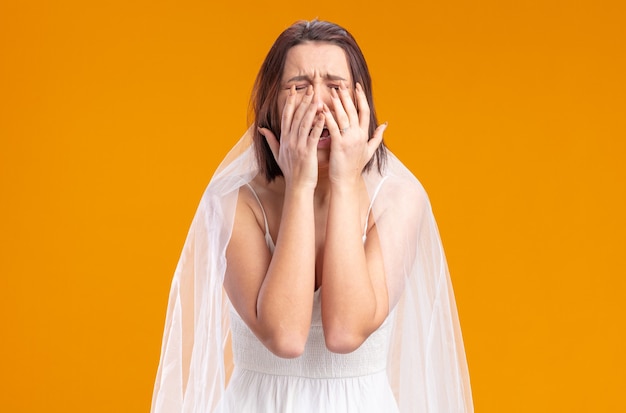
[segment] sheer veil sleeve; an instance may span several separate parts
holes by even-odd
[[[467,366],[455,303],[445,258],[427,195],[418,180],[390,153],[383,175],[373,171],[363,175],[373,203],[372,213],[380,240],[387,277],[392,326],[387,373],[401,412],[473,412]],[[226,265],[225,251],[231,235],[238,189],[254,178],[258,171],[251,140],[252,133],[249,129],[222,162],[205,191],[193,220],[171,284],[159,365],[152,400],[152,413],[193,412],[214,412],[225,390],[228,366],[229,303],[222,286]]]
[[[401,412],[473,412],[473,408],[468,371],[455,301],[445,256],[428,197],[423,187],[410,171],[392,154],[388,151],[388,161],[382,177],[376,173],[366,174],[366,181],[370,193],[379,188],[373,206],[373,211],[382,249],[390,299],[390,315],[393,321],[387,372]]]
[[[229,360],[224,357],[230,330],[228,315],[228,299],[223,290],[222,286],[226,265],[225,250],[231,235],[238,190],[240,186],[250,181],[256,173],[256,164],[251,145],[251,133],[249,129],[219,166],[203,195],[193,220],[172,280],[167,310],[160,360],[154,387],[151,412],[155,413],[188,412],[213,412],[224,391]]]

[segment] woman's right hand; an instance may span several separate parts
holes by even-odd
[[[259,128],[259,132],[265,137],[282,172],[287,186],[304,187],[314,189],[317,184],[318,173],[317,146],[326,121],[322,111],[324,106],[319,102],[314,102],[314,91],[312,86],[308,86],[305,94],[299,101],[299,95],[296,91],[295,86],[292,86],[282,112],[280,141],[269,128]]]

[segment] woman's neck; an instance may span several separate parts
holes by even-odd
[[[327,203],[330,195],[331,186],[329,177],[328,172],[328,168],[319,168],[318,171],[318,179],[316,187],[314,196],[316,204],[323,204]]]

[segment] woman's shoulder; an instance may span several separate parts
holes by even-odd
[[[265,177],[259,174],[249,181],[244,183],[238,188],[237,197],[237,208],[238,212],[247,213],[252,213],[255,217],[258,225],[265,231],[279,220],[280,213],[282,212],[282,203],[284,195],[284,188],[279,181],[268,182]],[[236,219],[235,225],[238,225]]]
[[[387,161],[380,175],[380,193],[384,199],[407,203],[415,202],[422,203],[428,203],[428,195],[423,185],[413,173],[392,153],[388,151]]]

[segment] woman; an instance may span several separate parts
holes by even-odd
[[[333,23],[315,21],[295,23],[279,36],[262,65],[254,89],[255,124],[230,153],[209,184],[193,222],[172,284],[161,358],[152,405],[152,412],[395,412],[473,412],[466,362],[451,285],[438,233],[425,192],[413,175],[382,145],[386,124],[378,126],[373,104],[370,76],[363,55],[350,33]],[[232,350],[234,369],[229,377],[228,353]]]

